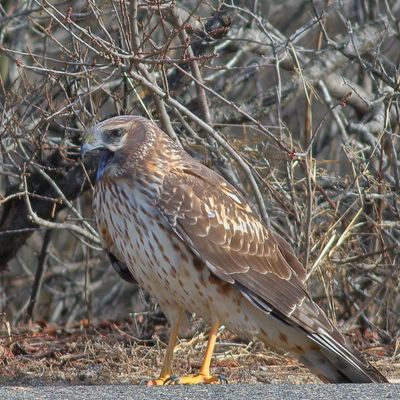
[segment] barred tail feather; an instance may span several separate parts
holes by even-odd
[[[299,357],[299,360],[315,373],[322,381],[332,383],[388,383],[387,379],[376,369],[366,361],[360,353],[355,349],[350,350],[343,344],[334,339],[331,335],[323,333],[309,335],[309,338],[320,347],[318,350],[310,350]]]

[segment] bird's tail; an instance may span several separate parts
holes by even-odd
[[[387,379],[376,369],[366,361],[362,355],[357,350],[348,348],[344,342],[342,343],[328,334],[320,333],[316,334],[312,334],[308,336],[313,343],[304,354],[299,355],[299,360],[315,373],[322,381],[329,383],[388,383]]]

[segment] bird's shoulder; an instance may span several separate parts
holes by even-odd
[[[298,260],[291,246],[279,235],[273,232],[266,226],[257,213],[241,193],[218,174],[195,160],[185,158],[179,166],[172,168],[165,176],[158,200],[158,206],[176,230],[195,246],[209,249],[214,248],[212,256],[218,254],[222,257],[228,255],[236,261],[232,263],[219,259],[214,261],[226,267],[230,265],[238,271],[244,271],[249,268],[262,274],[271,273],[286,279],[294,273],[301,282],[305,279],[305,270],[303,266]]]

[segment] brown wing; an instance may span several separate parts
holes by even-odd
[[[130,283],[137,284],[137,283],[132,274],[126,265],[126,264],[119,260],[113,253],[109,252],[108,251],[108,256],[111,263],[114,269],[123,280]]]
[[[310,298],[303,283],[305,278],[305,269],[298,260],[289,244],[281,237],[268,230],[238,191],[221,177],[201,164],[189,159],[184,166],[170,171],[165,177],[162,189],[158,199],[158,207],[173,229],[206,264],[216,276],[238,287],[247,298],[260,308],[267,312],[278,312],[285,320],[293,322],[310,332],[316,332],[319,327],[332,333],[336,331],[324,314]]]

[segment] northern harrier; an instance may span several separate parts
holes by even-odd
[[[180,384],[217,382],[218,378],[210,374],[210,364],[219,324],[248,336],[259,338],[269,346],[284,349],[293,353],[324,382],[386,382],[385,378],[356,351],[346,344],[344,338],[309,295],[304,284],[305,270],[288,243],[280,236],[270,231],[239,192],[219,175],[194,159],[177,145],[151,121],[137,116],[119,116],[101,122],[88,131],[82,149],[82,155],[96,149],[102,151],[97,173],[93,204],[103,247],[109,254],[115,268],[123,278],[135,280],[155,298],[168,317],[172,327],[161,375],[150,383],[163,384],[170,381],[172,356],[180,324],[184,311],[198,314],[212,325],[204,360],[198,374],[179,378]]]

